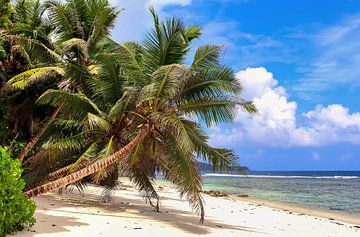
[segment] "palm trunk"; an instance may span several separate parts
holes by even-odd
[[[27,186],[24,190],[25,192],[52,181],[58,178],[66,173],[72,169],[73,164],[66,166],[55,171],[50,173],[45,179],[39,181],[39,182],[31,184],[32,185]]]
[[[22,162],[24,158],[29,151],[31,149],[35,146],[46,131],[50,125],[56,117],[60,111],[61,107],[60,105],[52,114],[48,120],[40,130],[31,140],[26,146],[21,153],[18,158],[18,159]]]
[[[73,164],[69,164],[71,165],[66,166],[55,171],[50,173],[47,177],[47,178],[51,180],[52,179],[56,178],[64,174],[70,170],[72,168]]]
[[[141,142],[145,139],[149,132],[149,128],[147,127],[142,128],[136,137],[126,145],[122,148],[110,156],[105,159],[97,161],[90,165],[82,169],[64,177],[40,186],[23,193],[29,198],[38,196],[42,194],[62,188],[68,185],[80,180],[85,177],[90,175],[115,163],[120,160],[126,156]]]

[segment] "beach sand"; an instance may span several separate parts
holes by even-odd
[[[297,207],[280,203],[263,201],[250,198],[221,197],[214,197],[204,194],[206,215],[204,224],[199,224],[199,217],[193,212],[186,199],[180,199],[176,190],[167,186],[159,189],[161,199],[160,212],[154,212],[153,208],[145,203],[136,190],[130,184],[127,180],[123,180],[119,190],[115,191],[113,199],[106,204],[98,200],[103,189],[95,186],[88,186],[83,197],[75,189],[71,194],[61,195],[54,193],[35,198],[37,209],[35,216],[38,222],[32,228],[18,233],[15,237],[45,237],[49,236],[68,237],[121,236],[171,237],[180,236],[195,236],[199,235],[224,237],[231,236],[303,236],[313,237],[329,236],[360,237],[360,218],[335,213]]]

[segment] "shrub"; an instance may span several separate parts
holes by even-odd
[[[35,209],[35,204],[24,196],[22,192],[25,186],[25,181],[21,177],[22,171],[21,167],[21,163],[17,160],[13,160],[8,150],[0,146],[0,237],[2,237],[8,234],[12,234],[19,230],[21,230],[26,226],[31,226],[36,222],[33,216]]]
[[[1,98],[0,96],[0,118],[2,118],[0,121],[0,146],[1,144],[1,143],[5,143],[9,137],[10,131],[8,127],[9,109],[8,101],[4,98]],[[2,82],[1,79],[1,74],[0,76],[0,86]],[[1,50],[1,45],[0,46],[0,52]],[[1,71],[1,67],[0,69]],[[1,40],[0,42],[1,43]]]

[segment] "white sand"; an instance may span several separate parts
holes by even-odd
[[[277,236],[326,237],[331,236],[360,237],[360,229],[353,226],[360,220],[352,219],[352,224],[312,216],[277,209],[230,198],[221,198],[204,195],[206,203],[206,215],[205,224],[200,225],[198,216],[192,211],[186,200],[180,199],[174,189],[167,187],[159,193],[161,197],[161,213],[154,212],[152,207],[146,204],[134,188],[126,185],[126,190],[120,190],[116,191],[112,201],[108,203],[103,203],[98,199],[103,189],[91,186],[87,189],[85,197],[80,197],[76,191],[71,194],[65,195],[51,194],[36,198],[37,210],[35,215],[37,222],[35,226],[29,230],[18,233],[15,237],[40,237],[55,236],[59,237],[128,236],[160,237],[193,236],[200,235],[225,237],[230,236]]]

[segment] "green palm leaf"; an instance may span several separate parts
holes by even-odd
[[[191,115],[195,115],[209,127],[210,126],[220,124],[218,123],[230,122],[234,119],[237,105],[239,104],[238,101],[226,98],[206,98],[187,102],[179,105],[179,110],[186,114]]]
[[[64,69],[60,67],[44,67],[40,68],[37,68],[26,71],[17,75],[8,81],[4,87],[7,90],[20,90],[40,81],[52,80],[56,80],[59,77],[63,77],[65,73]]]
[[[95,130],[98,129],[103,131],[106,132],[110,131],[111,127],[111,125],[104,119],[97,115],[90,113],[89,112],[87,116],[88,118],[88,126],[91,130]]]
[[[61,111],[66,114],[70,114],[78,118],[83,118],[88,115],[89,112],[95,114],[100,115],[104,113],[97,107],[97,105],[84,95],[80,93],[73,93],[61,90],[57,90],[49,89],[38,98],[37,103],[41,105],[61,106],[62,107]]]

